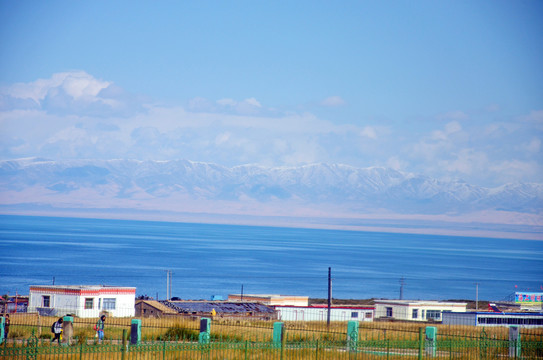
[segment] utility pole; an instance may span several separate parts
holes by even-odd
[[[241,302],[243,302],[243,296],[244,290],[244,286],[242,283],[241,288]]]
[[[329,267],[328,270],[328,302],[327,321],[327,327],[331,326],[330,325],[331,310],[332,300],[332,284],[331,271],[331,267]]]
[[[479,283],[475,283],[476,287],[476,311],[478,311],[478,287]]]
[[[403,300],[404,289],[405,279],[403,276],[400,280],[400,295],[399,299],[402,300]]]
[[[166,300],[170,300],[171,299],[172,277],[172,271],[170,270],[165,270],[166,272],[167,277],[166,280]]]

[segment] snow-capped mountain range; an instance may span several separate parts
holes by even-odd
[[[37,204],[42,206],[82,208],[129,207],[144,209],[191,212],[204,212],[223,211],[230,206],[232,210],[244,208],[258,216],[259,208],[274,208],[274,214],[287,214],[295,207],[357,213],[366,213],[378,210],[401,214],[456,214],[490,210],[509,211],[528,214],[540,214],[543,202],[543,184],[535,183],[506,184],[495,188],[486,188],[459,181],[445,181],[380,167],[362,168],[333,164],[315,164],[296,167],[267,167],[246,165],[229,168],[215,164],[187,161],[87,160],[59,161],[33,158],[0,162],[0,206],[17,206]]]

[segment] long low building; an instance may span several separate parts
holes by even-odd
[[[328,313],[328,309],[326,305],[315,305],[311,306],[276,306],[274,307],[277,312],[279,321],[327,321]],[[330,321],[347,321],[352,320],[361,322],[364,321],[373,321],[374,307],[346,306],[332,306],[330,310]]]
[[[489,327],[504,326],[515,326],[527,328],[543,327],[543,313],[506,313],[484,312],[450,312],[441,314],[443,318],[442,323],[446,325],[458,325],[481,326]]]
[[[228,301],[233,302],[256,302],[271,306],[280,305],[307,306],[309,302],[309,298],[306,296],[293,296],[289,295],[269,294],[228,294]]]
[[[448,302],[436,301],[408,300],[375,300],[375,319],[380,318],[400,320],[411,321],[441,321],[443,312],[466,312],[467,303]]]

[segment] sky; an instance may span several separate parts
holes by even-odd
[[[513,182],[543,182],[542,132],[543,128],[543,1],[270,1],[0,1],[0,160],[39,157],[55,160],[78,159],[126,159],[159,160],[182,159],[215,163],[229,167],[244,164],[271,166],[296,166],[315,163],[335,163],[363,167],[380,166],[447,180],[463,180],[476,185],[494,187]]]

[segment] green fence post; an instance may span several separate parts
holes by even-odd
[[[359,329],[359,325],[358,321],[348,321],[347,334],[347,351],[354,352],[358,351],[357,350],[358,339]]]
[[[121,353],[121,359],[123,360],[125,359],[125,355],[127,348],[126,340],[127,336],[127,330],[125,329],[123,329],[122,336]]]
[[[283,343],[284,333],[284,323],[282,322],[275,322],[273,325],[273,340],[272,338],[274,348],[278,348],[281,347],[282,341]]]
[[[421,327],[419,329],[419,348],[418,359],[421,360],[423,359],[424,343],[424,329],[425,328]]]
[[[83,358],[83,346],[84,342],[86,344],[87,339],[85,338],[81,341],[80,346],[80,355],[79,359],[82,360]]]
[[[437,345],[436,347],[437,335],[437,328],[432,326],[428,326],[430,327],[426,327],[426,332],[425,330],[426,335],[425,344],[426,354],[432,357],[436,357],[436,351]]]
[[[248,358],[248,340],[246,340],[245,343],[245,360],[249,359]]]

